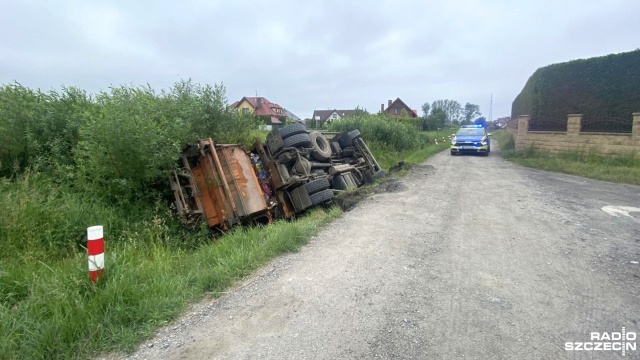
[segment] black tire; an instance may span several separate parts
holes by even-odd
[[[288,148],[289,147],[303,147],[301,146],[307,147],[311,145],[311,140],[309,134],[305,133],[301,133],[299,134],[293,135],[285,139],[284,140],[284,147]]]
[[[451,155],[453,156],[457,155],[452,151],[450,151]]]
[[[314,151],[310,154],[317,160],[322,161],[329,159],[332,155],[332,151],[330,143],[324,135],[317,131],[311,131],[309,134]]]
[[[305,124],[297,123],[298,124],[293,124],[279,129],[280,134],[282,138],[282,139],[286,139],[290,137],[299,134],[308,132],[307,131],[306,126]]]
[[[327,189],[318,192],[310,196],[311,201],[312,205],[316,205],[327,202],[327,201],[331,200],[334,196],[333,190],[329,189]]]
[[[329,189],[330,185],[330,184],[327,178],[319,178],[317,179],[309,182],[304,185],[306,190],[309,195],[312,195],[320,191],[324,190]]]

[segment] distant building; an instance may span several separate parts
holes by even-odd
[[[416,109],[412,109],[408,106],[399,98],[394,101],[388,99],[388,105],[386,109],[384,108],[384,104],[381,104],[381,113],[385,113],[391,116],[395,117],[406,116],[414,118],[419,117]]]
[[[311,119],[311,124],[307,125],[313,125],[319,127],[326,123],[331,123],[332,121],[336,121],[346,117],[355,115],[360,110],[340,110],[335,109],[331,110],[314,110],[313,115]]]
[[[281,126],[285,123],[287,116],[283,107],[275,103],[273,103],[263,97],[244,97],[239,101],[235,102],[230,106],[235,109],[244,114],[254,114],[259,117],[264,119],[267,125],[276,127]]]

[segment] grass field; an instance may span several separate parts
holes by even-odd
[[[558,172],[606,181],[640,185],[640,158],[632,156],[623,156],[605,157],[588,151],[580,152],[568,152],[560,154],[552,154],[531,148],[521,151],[515,151],[513,141],[506,130],[494,131],[494,138],[500,143],[502,155],[509,160],[523,166],[545,170]]]

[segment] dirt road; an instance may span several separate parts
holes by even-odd
[[[242,286],[221,299],[198,304],[186,316],[164,330],[129,357],[139,359],[460,359],[619,359],[622,351],[565,351],[565,342],[589,342],[591,332],[640,332],[640,212],[633,212],[640,204],[640,187],[619,185],[523,168],[506,162],[494,153],[489,157],[451,156],[445,151],[415,169],[391,188],[393,192],[373,195],[318,234],[301,252],[277,259]],[[640,358],[640,351],[626,351],[626,358]],[[621,210],[605,206],[629,206]]]

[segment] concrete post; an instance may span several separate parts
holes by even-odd
[[[581,126],[581,122],[583,115],[581,114],[570,114],[568,115],[567,124],[567,135],[570,136],[578,136],[580,132]]]
[[[528,146],[525,142],[526,137],[529,129],[529,123],[531,116],[527,115],[520,115],[517,120],[518,122],[518,129],[515,140],[516,150],[522,150]]]
[[[640,146],[640,113],[633,113],[632,132],[632,141],[635,142],[636,146]]]

